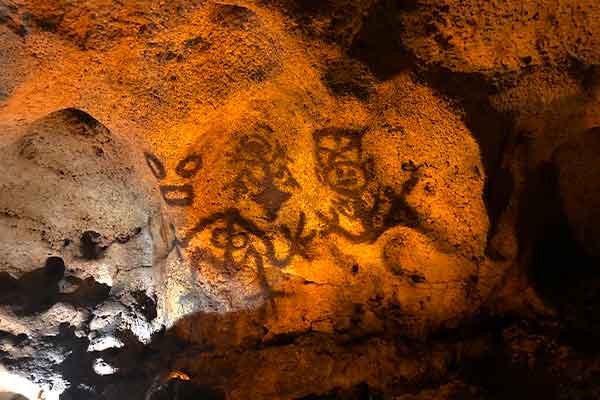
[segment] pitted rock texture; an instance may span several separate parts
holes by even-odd
[[[424,63],[438,64],[454,71],[490,74],[502,74],[516,72],[539,65],[560,65],[573,59],[586,65],[596,65],[600,60],[598,32],[600,28],[598,17],[600,8],[597,2],[590,0],[577,1],[551,0],[541,0],[521,2],[494,1],[490,2],[445,0],[441,1],[416,0],[408,12],[401,12],[397,18],[406,30],[401,40]]]
[[[160,202],[157,191],[134,169],[136,164],[131,145],[124,139],[115,136],[99,122],[84,112],[72,108],[52,113],[28,127],[23,136],[3,148],[2,167],[3,171],[1,203],[2,271],[0,275],[2,314],[1,325],[3,354],[11,354],[12,363],[6,367],[29,370],[47,392],[67,384],[60,367],[71,351],[87,351],[99,351],[122,344],[118,336],[120,331],[128,331],[147,343],[160,325],[156,319],[156,313],[144,314],[143,307],[156,309],[156,288],[153,256],[161,247],[152,236],[152,230],[160,221]],[[69,335],[80,342],[69,351]]]
[[[413,399],[594,398],[597,393],[598,280],[599,234],[598,128],[600,124],[598,78],[600,10],[594,1],[459,2],[451,1],[189,1],[177,2],[0,0],[0,391],[45,399]]]

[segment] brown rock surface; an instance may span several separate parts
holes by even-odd
[[[572,139],[559,148],[555,160],[557,165],[559,182],[563,206],[574,235],[590,255],[597,257],[600,255],[600,164],[597,160],[600,149],[600,128],[595,128],[584,132],[578,137]]]
[[[561,65],[573,59],[586,65],[596,65],[600,61],[599,40],[600,21],[598,17],[600,6],[596,1],[540,0],[518,2],[504,1],[485,2],[474,0],[463,1],[447,0],[417,0],[410,11],[399,14],[399,21],[406,29],[402,41],[419,59],[426,63],[437,64],[457,72],[475,72],[494,75],[516,72],[539,65]]]
[[[216,2],[0,0],[0,377],[0,390],[46,399],[330,399],[413,399],[593,398],[597,392],[598,287],[600,162],[597,65],[600,59],[600,7],[593,1],[302,1]]]

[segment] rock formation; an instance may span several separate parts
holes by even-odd
[[[595,398],[600,395],[598,337],[600,230],[600,101],[597,65],[600,59],[600,7],[594,0],[553,0],[488,2],[440,0],[335,0],[187,1],[174,2],[95,0],[86,1],[0,0],[0,337],[0,397],[36,399],[416,399]]]

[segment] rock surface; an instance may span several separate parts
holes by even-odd
[[[414,399],[595,398],[598,394],[598,333],[600,230],[599,108],[600,8],[595,1],[548,0],[491,2],[434,0],[210,2],[0,0],[0,391],[44,399]]]

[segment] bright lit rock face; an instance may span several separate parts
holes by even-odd
[[[600,364],[592,339],[600,330],[593,311],[598,308],[599,203],[597,62],[600,58],[597,35],[600,10],[595,2],[509,1],[499,5],[446,1],[364,1],[156,2],[0,0],[0,391],[47,399],[310,399],[319,398],[477,399],[543,395],[549,398],[581,398],[600,391],[593,374]]]
[[[43,388],[49,395],[68,384],[67,373],[60,374],[57,365],[78,361],[77,351],[99,351],[123,345],[118,332],[127,331],[146,343],[160,326],[155,313],[149,310],[155,306],[156,272],[153,267],[154,251],[160,251],[160,239],[154,239],[152,229],[160,223],[160,200],[157,190],[136,171],[137,162],[132,146],[125,140],[115,136],[104,126],[88,114],[76,109],[66,109],[51,114],[29,126],[23,136],[3,148],[2,167],[4,172],[0,200],[2,215],[2,263],[1,282],[3,349],[18,359],[24,360],[20,367],[30,369],[35,377],[47,375],[51,383],[43,381]],[[73,353],[57,344],[74,340]]]
[[[264,322],[271,336],[312,330],[334,333],[336,315],[356,312],[355,307],[376,298],[380,313],[394,305],[404,309],[398,321],[405,334],[419,336],[430,329],[455,321],[478,306],[479,299],[473,298],[478,276],[478,264],[483,257],[488,223],[482,196],[485,175],[476,143],[457,116],[441,100],[403,75],[383,87],[371,104],[376,121],[368,121],[371,115],[361,104],[352,104],[353,118],[331,114],[324,128],[309,119],[292,126],[280,117],[300,113],[281,92],[285,107],[266,99],[263,106],[276,118],[245,108],[238,119],[217,115],[206,132],[192,132],[190,139],[171,146],[170,137],[158,138],[153,151],[144,153],[173,219],[178,241],[165,265],[166,320],[173,321],[195,311],[222,313],[272,307],[283,309]],[[403,97],[418,93],[417,103],[398,107]]]

